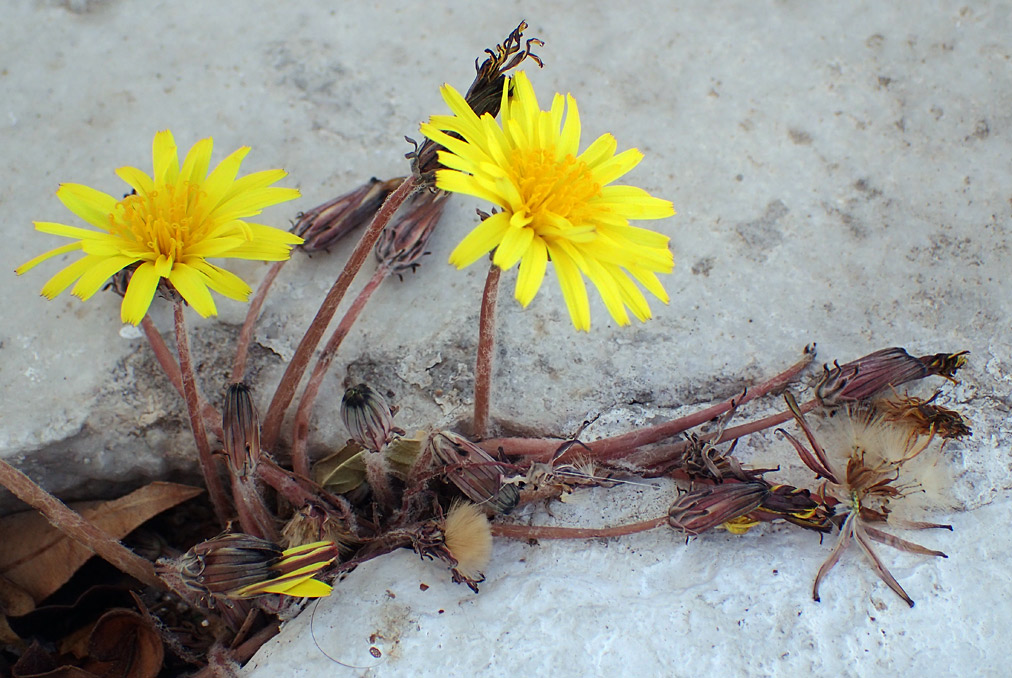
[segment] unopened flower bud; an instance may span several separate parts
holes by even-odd
[[[669,508],[669,525],[690,535],[696,535],[745,515],[758,508],[769,495],[769,486],[762,482],[749,482],[747,483],[726,483],[694,489],[680,496]]]
[[[363,383],[347,389],[343,397],[341,407],[341,418],[352,439],[367,450],[378,452],[393,438],[394,428],[392,411],[384,397]]]
[[[387,264],[395,273],[418,266],[417,260],[424,254],[428,240],[441,218],[449,194],[441,191],[437,192],[423,191],[414,194],[403,210],[404,215],[384,229],[375,247],[374,252],[378,260]]]
[[[429,440],[434,460],[447,467],[446,474],[450,481],[466,496],[480,506],[486,506],[499,513],[508,514],[519,502],[519,491],[516,485],[503,482],[503,463],[495,459],[480,447],[457,434],[449,431],[433,433]]]
[[[179,575],[186,586],[206,595],[227,598],[247,598],[272,593],[297,597],[322,597],[330,594],[330,586],[311,577],[337,558],[338,550],[334,542],[318,542],[283,550],[276,543],[239,533],[223,535],[196,545],[178,560]]]
[[[245,478],[255,468],[260,455],[260,424],[258,414],[252,399],[251,389],[243,383],[234,383],[229,386],[225,398],[222,417],[222,425],[224,450],[231,472],[241,478]]]
[[[370,222],[389,194],[403,182],[403,177],[382,182],[372,177],[368,182],[347,193],[299,215],[291,231],[304,238],[304,242],[300,247],[308,253],[327,249],[348,233]]]

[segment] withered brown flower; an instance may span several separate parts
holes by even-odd
[[[478,117],[488,112],[493,118],[499,114],[506,74],[529,58],[543,68],[543,61],[530,50],[532,46],[543,46],[544,42],[534,37],[523,42],[523,32],[529,27],[525,21],[521,21],[502,43],[484,51],[490,56],[480,64],[475,60],[476,77],[465,94],[465,100]],[[434,172],[441,167],[436,155],[443,147],[426,138],[422,144],[406,155],[412,162],[412,171],[420,177],[420,185],[435,186]]]
[[[876,400],[873,404],[874,409],[886,420],[908,428],[914,435],[931,435],[935,434],[944,439],[958,438],[972,435],[972,431],[966,419],[958,412],[932,403],[941,393],[937,392],[927,400],[907,395],[901,396],[897,394],[892,397]]]
[[[818,602],[820,584],[850,544],[855,541],[878,576],[911,607],[915,603],[881,561],[871,546],[872,540],[906,552],[943,557],[947,557],[943,552],[930,549],[892,535],[874,526],[888,523],[894,503],[924,488],[916,482],[911,462],[925,459],[922,455],[931,445],[935,435],[912,435],[879,417],[855,410],[834,418],[833,423],[844,433],[845,441],[834,444],[829,452],[819,443],[792,396],[788,394],[786,398],[789,407],[809,444],[809,449],[783,429],[777,429],[794,447],[805,464],[826,482],[820,492],[823,504],[835,506],[837,513],[833,520],[839,525],[840,536],[831,553],[818,571],[813,588],[813,598]],[[897,521],[901,526],[914,529],[939,528],[951,530],[951,526],[924,522]],[[896,483],[902,472],[907,477],[904,486]]]
[[[480,506],[486,506],[498,513],[507,514],[519,503],[519,489],[515,484],[504,483],[503,462],[495,459],[480,447],[458,434],[448,431],[432,433],[429,439],[429,444],[434,460],[445,467],[445,475],[463,494]]]

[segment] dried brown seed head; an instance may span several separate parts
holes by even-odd
[[[492,539],[490,524],[484,512],[477,505],[467,502],[455,502],[450,508],[446,516],[443,530],[446,547],[457,563],[454,569],[465,579],[476,580],[483,580],[483,571],[491,559]]]
[[[885,421],[892,422],[909,429],[912,435],[931,435],[935,434],[944,439],[958,438],[972,435],[972,431],[966,419],[959,412],[932,403],[940,392],[936,392],[930,399],[925,400],[917,397],[896,395],[890,398],[875,401],[873,406]]]

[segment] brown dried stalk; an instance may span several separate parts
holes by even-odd
[[[515,539],[584,539],[617,537],[655,529],[668,524],[668,516],[662,516],[650,520],[607,528],[576,528],[541,526],[533,526],[510,524],[491,524],[491,530],[493,536]]]
[[[19,499],[41,513],[62,533],[91,550],[126,574],[149,586],[162,590],[168,588],[156,574],[153,564],[126,548],[116,539],[89,521],[39,486],[26,475],[0,459],[0,483]]]
[[[332,362],[338,349],[374,292],[391,271],[388,265],[380,265],[357,296],[341,320],[325,346],[318,359],[300,399],[293,426],[292,451],[292,461],[295,472],[305,477],[310,477],[310,467],[307,446],[310,414],[324,377]]]

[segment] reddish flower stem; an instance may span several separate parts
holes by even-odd
[[[743,395],[731,398],[693,414],[650,427],[644,428],[624,434],[591,442],[585,446],[574,446],[570,453],[602,461],[618,458],[642,446],[662,440],[704,423],[732,409],[784,386],[812,362],[815,353],[806,351],[805,356],[791,367],[761,384],[746,391]],[[548,461],[558,449],[561,443],[556,439],[501,438],[488,440],[479,445],[492,453],[501,448],[507,455],[524,457],[537,461]]]
[[[479,334],[476,357],[474,397],[474,409],[472,425],[473,437],[480,440],[487,435],[490,406],[490,388],[493,365],[495,330],[495,314],[501,269],[493,263],[490,267],[484,287],[479,322]]]
[[[160,333],[155,326],[149,315],[145,314],[141,322],[141,326],[148,340],[156,359],[166,375],[181,397],[184,395],[180,370],[178,364],[172,355]]]
[[[397,210],[417,187],[413,174],[388,196],[353,251],[346,265],[326,296],[281,379],[264,418],[262,434],[262,446],[269,450],[273,449],[278,439],[284,415],[294,396],[297,387],[315,350],[355,276],[361,268],[369,252],[373,248],[383,229]]]
[[[293,468],[296,473],[305,477],[310,477],[310,467],[307,446],[310,414],[324,377],[339,347],[364,308],[373,293],[388,275],[390,271],[389,266],[384,264],[377,268],[375,272],[348,309],[322,351],[300,399],[293,426],[292,457]]]
[[[150,317],[146,314],[142,320],[141,325],[156,358],[166,375],[181,397],[185,398],[179,366]],[[210,425],[212,432],[220,437],[221,433],[220,424],[221,416],[211,404],[201,398],[201,411],[204,417],[205,425]]]
[[[226,526],[230,515],[229,505],[217,464],[212,456],[204,424],[200,399],[197,389],[184,316],[184,308],[181,301],[173,305],[177,347],[183,392],[191,427],[197,448],[201,468],[216,515],[222,527]]]
[[[732,440],[793,420],[792,412],[787,411],[748,423],[726,429],[715,444]],[[813,399],[799,406],[799,410],[803,415],[822,405],[817,399]]]
[[[718,439],[710,441],[705,435],[702,439],[715,445],[737,439],[786,422],[794,418],[790,411],[773,415],[748,423],[725,429]],[[687,440],[669,445],[661,446],[642,451],[629,459],[636,465],[645,469],[660,466],[684,453],[689,443]],[[799,410],[803,414],[811,411],[820,406],[819,400],[813,399],[799,406]]]
[[[255,477],[238,477],[231,474],[231,483],[233,499],[243,532],[278,543],[280,539],[280,534],[277,529],[274,518],[264,503],[256,485]]]
[[[491,524],[491,530],[493,536],[515,539],[582,539],[616,537],[651,530],[666,525],[668,521],[667,515],[650,520],[608,528],[579,528],[519,525],[515,524]]]
[[[46,491],[24,474],[0,459],[0,483],[19,499],[44,515],[54,527],[68,537],[88,548],[121,571],[149,586],[165,591],[168,587],[156,574],[153,564],[126,548],[115,538],[67,506],[61,501]]]
[[[257,476],[267,484],[272,487],[293,506],[298,507],[325,502],[338,511],[338,516],[347,526],[351,526],[353,522],[353,514],[346,499],[328,492],[317,484],[310,480],[299,476],[279,466],[271,459],[264,455],[259,460],[256,468]]]
[[[261,282],[251,302],[237,341],[235,357],[233,363],[230,382],[235,383],[242,381],[248,356],[248,351],[255,325],[269,290],[281,269],[288,260],[274,262]]]

